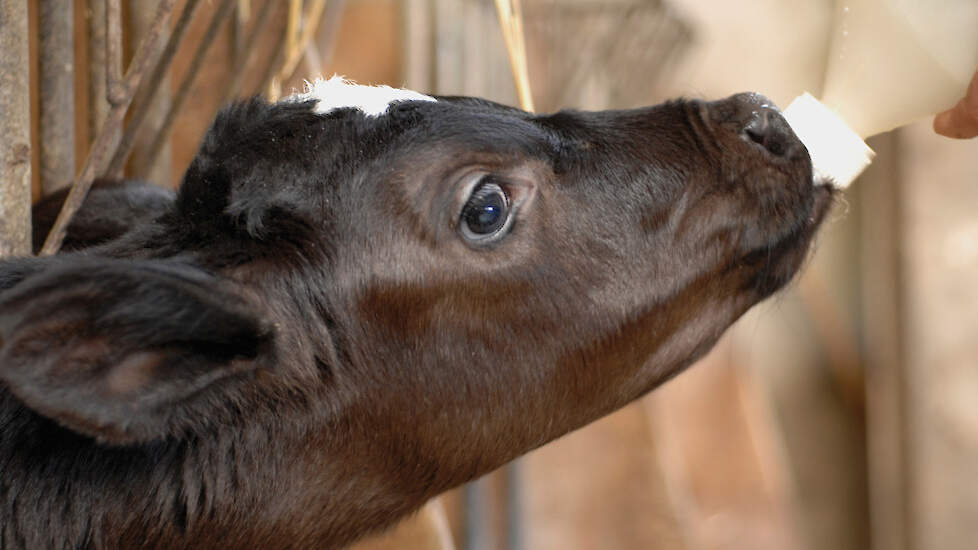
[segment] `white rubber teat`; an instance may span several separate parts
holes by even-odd
[[[798,137],[806,146],[812,161],[815,178],[828,181],[839,190],[849,186],[872,161],[875,154],[855,132],[849,128],[841,118],[807,92],[796,98],[782,113]]]

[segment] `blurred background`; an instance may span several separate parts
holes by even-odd
[[[789,289],[748,313],[704,360],[641,401],[532,453],[500,471],[442,497],[390,532],[363,542],[358,548],[457,550],[724,549],[942,550],[975,549],[978,517],[978,140],[956,142],[935,136],[927,120],[871,139],[877,161],[838,200],[802,275]],[[3,43],[0,139],[14,145],[0,159],[1,240],[14,238],[11,221],[28,209],[17,200],[36,200],[86,175],[128,177],[176,187],[217,109],[231,99],[261,93],[274,98],[301,89],[303,79],[338,73],[365,84],[390,84],[432,93],[473,95],[520,105],[493,0],[0,0]],[[521,0],[528,75],[537,111],[637,107],[677,96],[716,98],[747,90],[761,91],[783,107],[804,89],[819,95],[836,4],[829,0]]]

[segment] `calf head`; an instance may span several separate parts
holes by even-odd
[[[789,281],[807,254],[809,241],[831,202],[829,187],[813,184],[808,153],[762,96],[744,94],[716,102],[676,101],[637,110],[536,115],[477,99],[412,95],[371,112],[335,105],[314,92],[273,105],[257,99],[231,106],[218,116],[173,203],[117,241],[73,255],[0,263],[0,358],[0,379],[21,407],[81,435],[93,448],[122,449],[164,444],[226,445],[249,457],[254,477],[278,478],[275,491],[237,486],[254,503],[292,499],[277,509],[293,530],[337,544],[390,521],[431,497],[603,415],[650,391],[706,352],[735,318]],[[197,516],[180,520],[188,537],[206,527]]]

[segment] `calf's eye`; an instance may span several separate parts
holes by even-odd
[[[504,235],[510,224],[511,212],[511,205],[510,198],[503,188],[491,179],[485,177],[473,190],[462,210],[459,225],[462,236],[469,241],[478,244],[485,244],[493,242]]]

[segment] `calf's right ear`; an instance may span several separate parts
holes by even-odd
[[[110,443],[121,444],[152,440],[182,433],[206,416],[208,406],[220,406],[221,385],[232,377],[246,376],[257,368],[255,359],[270,345],[271,336],[252,306],[218,279],[194,267],[162,261],[135,261],[75,258],[69,262],[57,263],[0,294],[0,381],[28,407],[70,429]]]

